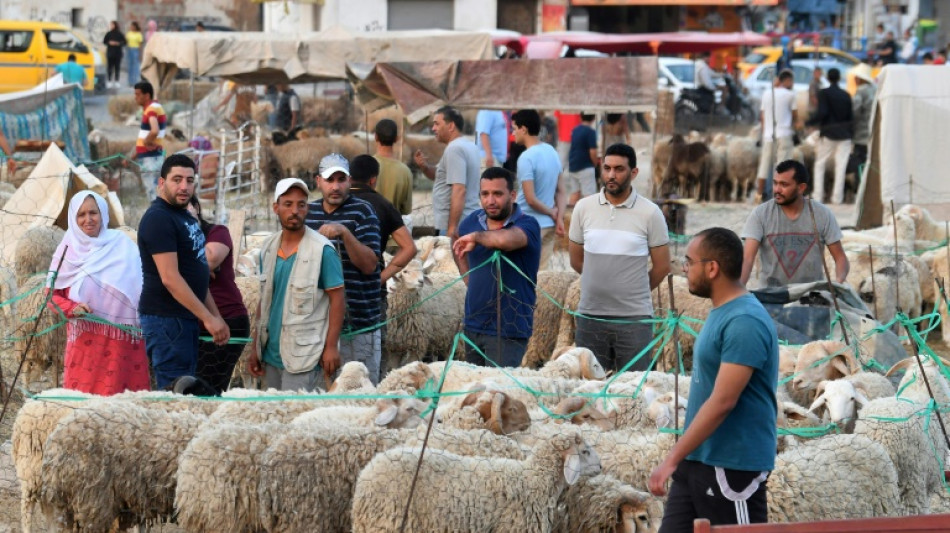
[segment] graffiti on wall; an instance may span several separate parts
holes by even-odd
[[[97,43],[102,41],[109,28],[109,22],[104,16],[97,15],[88,18],[86,22],[86,31],[91,41]]]
[[[72,17],[71,12],[67,10],[52,12],[45,9],[35,7],[31,7],[30,12],[30,20],[36,20],[47,21],[62,24],[68,27],[72,26]]]

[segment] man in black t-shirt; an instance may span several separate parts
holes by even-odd
[[[352,195],[368,202],[372,205],[380,224],[380,236],[381,250],[379,257],[381,272],[381,282],[384,287],[388,279],[403,269],[406,265],[416,254],[416,248],[410,233],[403,220],[402,216],[392,203],[375,190],[376,183],[380,167],[378,161],[370,155],[360,155],[355,158],[350,166],[352,180],[350,190]],[[385,265],[382,256],[382,250],[386,248],[391,236],[397,249],[389,265]]]
[[[164,160],[158,182],[157,196],[141,219],[138,231],[138,245],[142,262],[143,287],[138,310],[147,352],[158,388],[164,388],[180,376],[195,375],[197,361],[199,320],[212,335],[216,344],[225,344],[229,338],[229,330],[222,318],[208,290],[209,269],[205,253],[205,240],[198,223],[186,210],[189,200],[195,191],[195,163],[186,155],[176,154]]]

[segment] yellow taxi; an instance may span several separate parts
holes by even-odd
[[[843,73],[861,62],[852,55],[835,48],[823,46],[800,46],[793,49],[792,61],[799,60],[817,60],[823,62],[833,61],[841,64]],[[782,47],[778,46],[756,47],[737,64],[743,79],[747,78],[752,71],[760,64],[776,63],[782,55]]]
[[[93,50],[90,44],[63,25],[49,22],[35,21],[0,20],[0,93],[19,91],[31,88],[43,82],[55,72],[55,67],[67,62],[69,54],[75,54],[77,63],[83,67],[86,72],[85,90],[92,90],[95,82]]]

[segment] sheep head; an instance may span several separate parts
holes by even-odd
[[[589,424],[607,432],[616,428],[613,418],[605,414],[599,409],[593,406],[587,399],[580,397],[570,397],[562,400],[555,407],[552,411],[555,415],[560,415],[565,418],[556,418],[556,423],[561,423],[566,420],[575,425]]]
[[[793,388],[801,390],[813,390],[820,381],[824,380],[837,379],[851,375],[860,368],[854,356],[841,341],[814,341],[803,346],[799,352],[795,368],[795,376],[792,381]]]
[[[601,365],[592,351],[586,348],[579,347],[557,348],[552,355],[551,361],[560,360],[568,361],[572,365],[573,371],[573,376],[589,380],[599,380],[606,377],[606,373]]]
[[[600,459],[595,450],[588,444],[584,440],[580,435],[576,434],[564,436],[569,439],[568,446],[562,451],[563,463],[563,473],[564,479],[568,485],[573,485],[583,477],[595,476],[601,472],[601,464]],[[560,440],[557,436],[554,440]]]
[[[827,419],[840,426],[847,432],[853,430],[853,425],[856,418],[859,406],[864,407],[868,402],[866,391],[862,385],[843,379],[820,382],[816,390],[818,395],[808,410],[813,412],[824,407],[824,411],[828,414]]]
[[[675,421],[685,416],[685,410],[687,406],[687,400],[681,396],[678,399],[676,407],[673,406],[675,394],[671,391],[655,398],[647,404],[647,414],[649,418],[655,422],[657,428],[672,427]]]
[[[350,361],[343,365],[339,376],[333,382],[329,388],[327,393],[343,393],[363,389],[373,389],[373,384],[369,377],[369,372],[365,364],[359,361]]]
[[[478,391],[467,395],[463,401],[462,406],[473,406],[479,413],[482,419],[486,421],[489,430],[499,435],[505,435],[525,430],[530,426],[530,418],[527,408],[524,403],[500,391]]]
[[[405,268],[391,277],[387,282],[386,286],[389,293],[393,293],[400,289],[411,291],[421,289],[428,279],[422,262],[417,259],[411,259]]]
[[[650,495],[638,491],[628,486],[622,486],[620,500],[617,512],[617,524],[614,533],[642,533],[658,531],[659,524],[662,519],[662,511],[656,516],[651,516]]]
[[[375,425],[391,429],[406,428],[415,428],[428,419],[427,417],[433,416],[433,412],[429,412],[425,419],[422,415],[429,407],[428,401],[412,397],[407,398],[383,398],[376,401],[376,408],[378,413],[374,421]]]

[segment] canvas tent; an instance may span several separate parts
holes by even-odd
[[[693,53],[737,46],[763,46],[772,44],[769,37],[751,31],[714,33],[708,32],[672,32],[621,34],[608,34],[584,31],[561,31],[522,36],[499,34],[494,35],[495,45],[503,44],[520,55],[532,58],[550,58],[550,50],[559,55],[563,45],[578,49],[592,50],[604,53],[674,54]]]
[[[56,225],[64,229],[68,226],[66,218],[69,199],[77,192],[90,189],[106,198],[109,204],[110,228],[124,225],[123,209],[115,193],[109,192],[106,186],[83,166],[75,167],[57,145],[51,144],[29,176],[15,192],[0,211],[0,265],[11,267],[15,259],[16,245],[22,235],[31,227]]]
[[[594,110],[610,112],[649,111],[655,108],[657,96],[657,61],[655,57],[618,57],[614,58],[579,58],[546,60],[432,61],[421,63],[379,63],[371,65],[349,63],[348,69],[349,76],[365,109],[370,111],[397,104],[410,122],[421,120],[442,105],[476,109],[530,109],[571,111]]]
[[[66,155],[74,161],[88,161],[90,157],[82,87],[77,84],[63,85],[61,75],[57,74],[45,82],[29,90],[0,95],[0,128],[12,144],[18,140],[43,140],[62,141],[65,147]]]
[[[468,32],[441,30],[422,30],[356,33],[339,28],[332,28],[322,32],[287,34],[256,32],[158,32],[150,39],[143,52],[142,73],[157,89],[171,81],[179,68],[188,69],[196,76],[213,76],[251,83],[300,83],[346,78],[346,62],[409,61],[457,59],[493,59],[492,36],[486,32]]]
[[[921,205],[929,209],[939,219],[950,218],[950,183],[945,174],[950,166],[950,150],[946,149],[946,132],[950,119],[950,69],[946,68],[896,64],[886,66],[880,74],[876,100],[871,119],[871,142],[857,201],[859,208],[857,225],[860,229],[880,226],[892,200],[897,208],[909,203]]]

